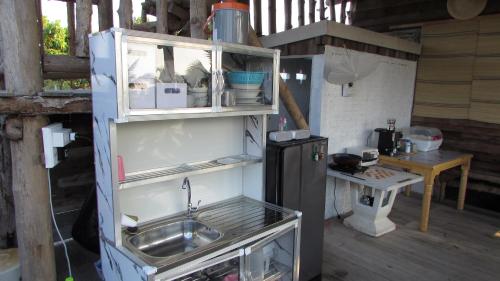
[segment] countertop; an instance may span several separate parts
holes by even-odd
[[[288,209],[264,202],[258,201],[244,196],[240,196],[227,200],[212,204],[200,209],[193,218],[223,233],[221,238],[207,245],[184,254],[165,258],[159,258],[151,257],[140,253],[136,256],[147,264],[157,268],[157,274],[174,268],[191,261],[258,235],[274,228],[292,221],[298,218],[297,212]],[[150,229],[186,218],[186,213],[179,215],[175,215],[150,224],[146,224],[139,227],[139,232],[144,229]],[[133,236],[123,231],[123,244],[126,248],[127,243],[126,240]],[[135,252],[129,249],[133,254]]]
[[[380,190],[393,190],[411,184],[419,182],[423,180],[422,176],[398,170],[391,169],[386,167],[382,167],[378,165],[374,165],[369,167],[366,171],[353,174],[354,175],[329,168],[327,170],[327,175],[370,187]]]

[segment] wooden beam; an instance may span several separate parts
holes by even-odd
[[[336,14],[335,9],[336,1],[334,0],[329,0],[329,8],[330,6],[329,13],[329,19],[332,21],[336,21]]]
[[[109,29],[109,28],[113,27],[113,5],[112,0],[99,0],[98,7],[98,12],[99,30],[101,31]]]
[[[287,30],[291,29],[292,27],[291,19],[292,15],[292,0],[284,0],[284,8],[285,18],[284,29]]]
[[[203,39],[207,39],[207,34],[203,31],[203,27],[205,22],[207,18],[207,4],[206,0],[190,0],[190,27],[191,37],[196,38]]]
[[[168,34],[168,4],[166,0],[156,0],[156,15],[157,19],[156,24],[156,32],[159,33]]]
[[[76,36],[75,31],[75,6],[74,2],[68,2],[66,3],[67,7],[67,11],[68,27],[68,35],[69,55],[74,56],[76,52],[75,51],[76,46],[75,45],[75,40]]]
[[[297,6],[298,12],[298,24],[299,26],[303,26],[305,23],[305,14],[304,16],[305,10],[305,0],[298,0],[297,2],[298,4],[298,8]]]
[[[254,29],[256,32],[257,36],[262,36],[262,16],[261,18],[262,12],[262,7],[261,0],[253,0],[254,14]]]
[[[346,16],[346,6],[347,0],[342,0],[341,3],[340,21],[343,24],[345,24]]]
[[[12,190],[12,166],[11,159],[10,142],[6,135],[4,130],[0,129],[0,194],[3,194],[0,197],[0,225],[2,226],[0,229],[0,248],[7,248],[15,246],[15,235],[15,224],[14,201]],[[0,128],[4,128],[6,124],[6,115],[0,115]]]
[[[314,0],[309,0],[309,24],[314,23],[316,21],[315,18],[315,11],[316,1]]]
[[[89,94],[87,97],[83,96],[53,97],[36,96],[12,97],[0,97],[0,114],[20,114],[27,115],[40,114],[44,115],[49,114],[92,113],[92,107],[91,98]]]
[[[90,69],[89,62],[88,58],[71,56],[61,55],[45,55],[44,59],[43,70],[43,74],[45,79],[69,79],[90,78]]]
[[[12,169],[12,180],[19,253],[20,257],[21,273],[23,280],[56,280],[55,260],[53,244],[52,229],[49,213],[47,179],[47,173],[41,161],[42,151],[42,143],[40,129],[47,124],[47,117],[24,117],[22,121],[23,140],[11,141]],[[40,48],[41,44],[40,37],[41,32],[38,15],[38,1],[33,0],[29,1],[0,1],[0,22],[2,38],[10,38],[3,41],[6,79],[8,81],[7,90],[17,96],[32,96],[41,90],[43,83],[42,77]]]
[[[120,0],[120,5],[118,10],[119,18],[119,27],[129,29],[131,29],[133,25],[133,20],[132,15],[133,11],[132,4],[132,0]]]
[[[296,125],[300,129],[308,129],[309,127],[301,111],[296,102],[292,93],[284,82],[280,76],[279,81],[279,92],[280,98],[284,105],[286,109],[287,109]],[[254,30],[250,28],[248,42],[249,40],[249,45],[258,47],[262,47],[262,45]]]
[[[2,1],[0,5],[0,32],[2,32],[2,38],[9,38],[9,40],[2,40],[3,44],[4,73],[6,84],[6,90],[15,95],[26,95],[38,91],[38,87],[42,84],[41,69],[40,63],[41,59],[39,50],[40,46],[39,37],[39,26],[35,20],[37,17],[35,1]],[[23,84],[22,88],[15,87]]]
[[[268,18],[269,34],[273,34],[276,33],[276,2],[274,1],[268,1]]]
[[[76,13],[76,37],[75,44],[76,46],[75,51],[75,55],[81,57],[88,57],[89,53],[89,47],[88,34],[91,33],[91,24],[92,8],[92,4],[91,0],[76,0],[76,9],[79,13]]]
[[[11,141],[12,169],[16,224],[22,276],[23,280],[56,280],[55,267],[55,258],[53,244],[52,228],[49,207],[49,195],[47,176],[47,171],[44,167],[42,160],[43,153],[41,149],[43,146],[40,129],[48,124],[48,118],[43,116],[35,117],[25,117],[21,119],[22,140],[16,141]]]
[[[320,6],[319,10],[320,16],[320,20],[324,20],[326,19],[325,14],[325,10],[326,10],[325,6],[325,2],[324,1],[326,0],[319,0]]]

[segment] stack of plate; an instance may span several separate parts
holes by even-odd
[[[204,87],[202,88],[189,88],[187,94],[187,106],[190,107],[204,107],[208,106],[208,88]]]
[[[261,104],[262,97],[261,96],[261,92],[260,85],[232,85],[233,90],[234,89],[236,100],[236,104],[241,105],[257,105]],[[252,89],[247,86],[256,86],[258,87]]]
[[[261,90],[261,86],[265,77],[266,73],[264,72],[237,71],[232,71],[227,74],[230,85],[231,83],[231,87],[234,91],[236,100],[236,105],[258,105],[262,104]]]

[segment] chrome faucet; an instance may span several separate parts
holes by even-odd
[[[181,189],[187,189],[188,195],[187,214],[188,217],[192,217],[193,215],[198,209],[201,202],[201,200],[199,200],[196,207],[194,207],[192,206],[191,197],[191,189],[190,182],[188,178],[189,177],[185,177],[183,181],[183,183]]]

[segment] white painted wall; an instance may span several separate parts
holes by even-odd
[[[380,56],[381,62],[375,71],[354,83],[351,97],[341,97],[341,86],[331,84],[324,79],[324,63],[333,53],[340,54],[345,54],[345,49],[327,46],[324,55],[314,56],[313,61],[313,71],[311,85],[311,105],[309,119],[312,133],[329,138],[329,154],[343,152],[348,147],[365,145],[368,136],[376,127],[386,127],[386,119],[391,118],[397,118],[396,126],[400,128],[409,127],[411,115],[416,71],[416,62],[393,58]],[[351,211],[349,193],[343,180],[336,180],[336,206],[340,214]],[[333,198],[334,180],[330,178],[327,182],[327,193],[325,217],[329,218],[336,215],[333,206]],[[355,51],[349,51],[352,56],[360,53]]]
[[[124,123],[117,126],[117,136],[118,154],[122,156],[126,173],[194,162],[210,160],[243,153],[244,117],[220,118],[187,119]],[[249,166],[189,177],[192,189],[192,203],[196,205],[198,200],[202,200],[201,206],[245,194],[254,198],[262,199],[263,188],[262,183],[262,163]],[[180,190],[183,179],[178,179],[119,191],[118,200],[123,213],[139,216],[140,222],[145,222],[187,210],[187,190]],[[253,186],[244,188],[246,182],[255,182]],[[244,175],[249,179],[245,180]]]

